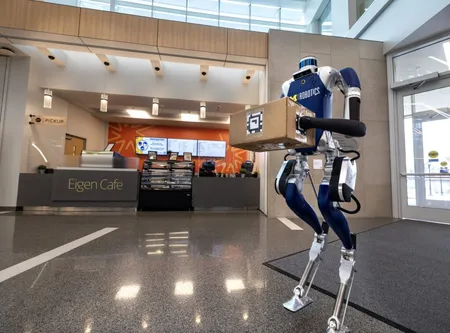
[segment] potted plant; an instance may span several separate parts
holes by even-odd
[[[254,178],[258,178],[259,174],[259,172],[258,171],[254,171],[252,175]]]
[[[241,178],[245,178],[246,176],[247,170],[243,168],[241,168],[240,171]]]
[[[38,173],[43,174],[44,174],[47,168],[45,165],[39,165],[37,168]]]

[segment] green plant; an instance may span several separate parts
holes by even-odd
[[[247,172],[247,170],[243,168],[240,169],[240,174],[246,174]]]
[[[39,170],[45,170],[48,168],[44,165],[40,165],[36,168]]]
[[[259,172],[258,171],[254,171],[253,173],[253,177],[256,178],[258,178]]]

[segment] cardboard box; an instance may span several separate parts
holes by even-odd
[[[230,138],[229,142],[230,146],[252,151],[259,152],[300,148],[307,148],[315,146],[315,129],[304,131],[298,127],[298,119],[303,116],[315,117],[315,114],[311,111],[293,101],[288,98],[278,100],[233,114],[230,118]]]

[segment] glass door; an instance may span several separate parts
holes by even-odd
[[[403,218],[407,218],[450,223],[450,175],[449,171],[450,161],[450,80],[446,79],[404,89],[398,93],[397,100],[399,113],[398,118],[399,130],[398,134],[399,150],[400,181],[401,213]]]

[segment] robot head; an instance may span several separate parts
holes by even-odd
[[[301,59],[299,65],[299,70],[302,72],[306,71],[317,72],[318,66],[317,58],[310,56]]]
[[[294,79],[296,80],[313,73],[315,73],[318,71],[317,60],[315,57],[310,56],[308,57],[302,58],[299,63],[299,71],[293,74]]]

